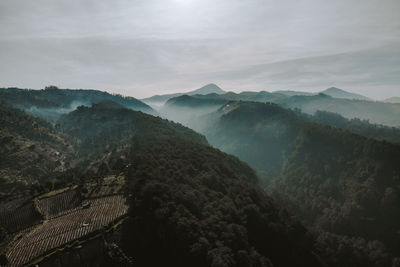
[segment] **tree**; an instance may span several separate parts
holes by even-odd
[[[6,266],[8,264],[8,260],[6,255],[5,254],[1,254],[0,257],[0,266]]]
[[[45,89],[46,90],[59,90],[59,88],[58,87],[53,85],[48,85],[50,86],[46,86]]]

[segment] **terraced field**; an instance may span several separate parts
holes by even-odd
[[[39,212],[35,208],[33,200],[23,199],[17,199],[0,205],[0,226],[5,228],[9,233],[14,233],[20,231],[24,229],[32,226],[40,222],[41,216]]]
[[[125,203],[125,198],[120,195],[92,199],[90,207],[77,209],[68,214],[48,220],[37,226],[15,243],[13,247],[8,251],[6,255],[9,261],[9,266],[20,266],[27,263],[51,250],[66,244],[74,240],[79,239],[97,230],[100,230],[127,213],[128,206]]]
[[[38,205],[40,209],[43,213],[46,218],[49,219],[59,215],[76,208],[81,205],[81,199],[77,190],[69,190],[53,196],[44,198],[38,200]]]
[[[88,183],[86,183],[84,188],[87,190],[86,192],[81,195],[86,198],[93,198],[112,195],[122,194],[125,183],[125,177],[123,176],[117,176],[113,175],[111,176],[105,177],[100,183],[96,182]]]

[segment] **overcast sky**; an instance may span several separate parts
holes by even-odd
[[[140,98],[153,95],[195,89],[209,83],[215,83],[226,90],[238,91],[249,90],[288,90],[319,91],[333,86],[379,99],[400,94],[400,0],[394,0],[172,0],[0,0],[0,87],[42,88],[47,85],[53,84],[63,88],[92,88],[125,94]]]

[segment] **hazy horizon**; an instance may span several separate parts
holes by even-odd
[[[257,90],[227,90],[216,84],[217,86],[226,92],[242,93],[243,92],[257,92],[266,91],[271,93],[281,91],[294,91],[310,93],[318,93],[330,88],[337,88],[346,91],[346,92],[358,94],[359,93],[349,90],[347,90],[333,86],[325,88],[318,90],[288,90],[261,90],[263,89]],[[178,89],[173,91],[168,92],[164,92],[160,94],[152,94],[147,96],[141,97],[137,97],[133,95],[122,94],[123,96],[127,96],[134,97],[140,100],[149,98],[153,96],[162,95],[174,94],[179,93],[190,93],[190,92],[201,88],[206,86],[210,84],[214,84],[216,83],[209,83],[198,87],[187,89],[189,88],[185,88],[181,90]],[[63,88],[56,85],[50,84],[42,88],[24,88],[11,86],[3,88],[16,88],[28,90],[40,90],[45,89],[45,87],[54,86],[58,87],[59,89],[76,90],[95,90],[107,92],[114,94],[121,94],[121,93],[110,90],[105,89],[87,88]],[[398,95],[394,95],[385,98],[379,99],[374,98],[372,97],[368,97],[372,100],[379,101],[385,100],[391,97],[399,97]],[[369,96],[360,94],[360,95],[365,96]]]
[[[255,0],[240,1],[182,0],[121,0],[110,2],[102,0],[70,1],[58,1],[42,0],[31,2],[20,0],[4,0],[0,4],[0,87],[41,88],[53,84],[61,88],[90,88],[142,98],[158,94],[190,91],[212,82],[227,91],[260,91],[293,90],[315,92],[331,87],[335,87],[379,100],[394,96],[400,96],[400,17],[397,13],[400,8],[400,2],[395,0],[379,1],[375,0],[359,1],[346,1],[324,2],[313,0],[279,2]]]

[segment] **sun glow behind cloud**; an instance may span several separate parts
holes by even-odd
[[[344,0],[325,2],[314,0],[293,0],[285,1],[263,0],[123,0],[110,1],[102,0],[38,0],[34,3],[22,0],[2,0],[0,6],[0,86],[42,87],[53,83],[63,87],[89,87],[109,90],[137,96],[145,96],[166,91],[195,88],[210,82],[215,82],[232,90],[281,89],[306,89],[347,84],[352,87],[358,80],[360,89],[368,78],[377,80],[380,84],[389,83],[387,88],[396,88],[400,91],[398,81],[389,77],[399,74],[399,67],[382,60],[377,60],[381,64],[378,69],[366,68],[365,60],[359,68],[365,70],[362,82],[357,74],[352,84],[348,83],[349,77],[340,71],[344,69],[342,61],[335,61],[335,73],[315,73],[315,79],[311,79],[304,70],[308,69],[332,71],[331,63],[318,61],[318,66],[304,66],[296,59],[358,52],[377,48],[383,56],[374,55],[379,59],[388,58],[399,59],[400,23],[397,11],[400,7],[398,0],[388,0],[383,3],[375,0],[365,0],[362,5],[356,0]],[[283,69],[274,69],[272,74],[267,67],[264,73],[250,73],[254,66],[294,60],[293,68],[298,71]],[[318,77],[336,77],[325,83]],[[372,71],[382,73],[379,79]],[[286,77],[289,73],[303,76]],[[386,92],[394,95],[393,89]]]
[[[172,0],[173,2],[186,6],[192,5],[195,1],[196,0]]]

